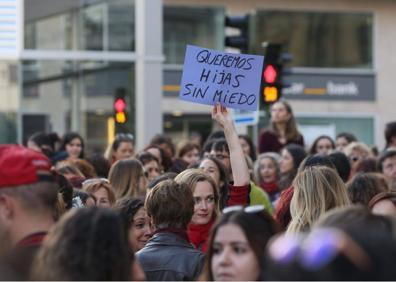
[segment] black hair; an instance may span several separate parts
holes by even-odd
[[[223,130],[218,130],[213,132],[207,137],[206,142],[210,140],[217,139],[221,139],[225,138],[225,135]]]
[[[285,146],[284,149],[289,152],[293,159],[293,164],[295,169],[297,170],[302,161],[304,160],[307,155],[306,151],[305,150],[301,145],[295,144],[289,144]]]
[[[79,158],[84,158],[84,141],[80,134],[79,134],[76,132],[69,132],[64,135],[62,139],[62,143],[60,149],[61,150],[63,151],[66,150],[66,144],[69,144],[73,139],[77,138],[80,140],[81,144],[81,152],[79,156]]]
[[[133,220],[133,218],[140,208],[144,207],[144,203],[141,199],[133,198],[123,198],[116,202],[114,208],[120,215],[126,228],[128,229],[132,226]]]
[[[134,141],[133,136],[134,135],[130,134],[121,133],[116,135],[114,140],[112,144],[112,152],[116,152],[120,146],[122,142],[132,143],[130,144],[134,145]]]
[[[98,177],[103,178],[107,178],[110,169],[110,165],[108,161],[102,154],[96,153],[87,158],[87,161],[93,166]]]
[[[392,141],[392,137],[395,137],[396,135],[396,121],[394,121],[386,124],[385,129],[385,133],[384,131],[386,143],[386,148],[389,147],[389,146]]]
[[[165,180],[173,180],[177,175],[177,173],[173,172],[167,172],[163,174],[158,176],[151,181],[148,185],[147,188],[150,189],[154,188],[157,184]]]
[[[152,161],[155,161],[160,166],[159,161],[155,156],[148,152],[141,152],[143,153],[139,153],[136,157],[140,160],[140,162],[144,165]]]
[[[335,143],[333,139],[329,136],[325,135],[320,135],[322,136],[317,137],[314,141],[310,149],[310,154],[312,155],[317,154],[317,148],[316,148],[319,141],[323,139],[328,139],[326,140],[330,141],[332,149],[335,149]]]
[[[248,144],[250,148],[250,152],[249,156],[253,162],[255,162],[257,158],[256,149],[255,145],[253,143],[251,138],[247,135],[239,134],[241,135],[238,135],[239,138],[245,140]]]
[[[130,247],[128,241],[127,230],[124,226],[120,217],[117,213],[109,209],[102,209],[95,207],[91,208],[76,209],[64,216],[54,228],[47,235],[48,240],[44,242],[35,259],[33,270],[33,276],[34,280],[59,280],[82,281],[88,280],[92,281],[105,280],[133,280],[131,269],[134,256],[129,251]]]
[[[346,139],[348,143],[355,142],[359,141],[358,140],[357,138],[354,134],[347,132],[342,132],[338,134],[337,133],[336,139],[340,138],[344,138]]]
[[[396,156],[396,150],[394,149],[389,149],[385,151],[384,151],[378,160],[378,170],[382,172],[383,172],[383,163],[386,159],[391,158]]]
[[[206,281],[212,281],[214,280],[212,268],[212,259],[214,252],[213,244],[219,229],[228,224],[235,224],[241,229],[255,255],[255,257],[259,263],[263,260],[267,244],[271,237],[280,231],[279,227],[270,214],[264,210],[252,213],[248,213],[243,211],[239,211],[229,212],[222,215],[219,220],[213,228],[208,243],[208,247],[203,274],[203,279]],[[260,280],[258,276],[256,280]]]
[[[47,134],[43,132],[37,132],[35,133],[29,137],[28,142],[30,141],[36,144],[40,149],[43,154],[50,158],[51,158],[55,151],[54,144],[48,134]]]
[[[350,163],[347,157],[344,153],[340,152],[333,152],[328,156],[333,164],[334,164],[335,168],[336,169],[338,174],[344,182],[347,182],[350,175],[351,167]]]
[[[216,140],[212,145],[211,151],[212,150],[221,152],[225,151],[229,153],[229,147],[227,142],[226,139],[216,139]]]

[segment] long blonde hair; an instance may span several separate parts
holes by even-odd
[[[180,184],[184,184],[187,185],[191,190],[193,194],[198,182],[208,181],[211,186],[212,186],[214,195],[215,204],[214,217],[216,218],[219,213],[220,208],[219,205],[219,194],[217,189],[216,184],[211,176],[208,175],[199,169],[187,169],[182,172],[176,176],[175,181]]]
[[[310,227],[315,223],[322,214],[331,209],[337,207],[349,205],[350,201],[347,192],[347,188],[335,170],[324,166],[313,166],[299,172],[293,182],[294,192],[290,206],[290,211],[292,219],[287,229],[287,233],[297,233],[303,231],[309,231]]]
[[[113,189],[117,201],[118,200],[127,197],[144,198],[145,194],[145,187],[139,187],[139,182],[141,177],[145,177],[143,167],[140,161],[136,159],[131,158],[119,160],[114,163],[109,172],[109,181]]]

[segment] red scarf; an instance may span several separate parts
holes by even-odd
[[[25,247],[36,246],[40,246],[42,243],[44,239],[47,234],[47,232],[38,232],[33,234],[32,234],[24,238],[20,241],[17,244],[18,247]]]
[[[206,253],[207,247],[207,242],[211,228],[214,223],[215,219],[211,219],[207,224],[196,225],[196,224],[189,223],[187,232],[189,240],[195,247],[195,248],[199,249],[204,253]]]
[[[286,229],[291,220],[290,207],[291,200],[293,196],[294,192],[294,190],[293,185],[282,192],[279,199],[274,212],[274,216],[277,221],[281,226],[284,229]]]
[[[263,181],[260,185],[260,186],[264,191],[270,195],[274,194],[274,193],[278,192],[279,189],[277,183],[278,182],[263,183]]]

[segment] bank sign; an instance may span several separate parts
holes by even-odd
[[[375,75],[370,73],[359,74],[341,73],[343,74],[331,73],[315,73],[314,71],[311,73],[294,73],[286,78],[289,87],[283,89],[283,93],[284,97],[292,99],[325,100],[358,100],[375,101]]]
[[[322,70],[316,71],[313,69],[309,71],[301,71],[298,69],[293,69],[291,74],[285,77],[285,80],[290,87],[283,88],[283,96],[287,99],[322,100],[334,100],[357,101],[374,101],[376,97],[375,77],[374,73],[356,73],[344,71],[332,71],[326,72]],[[163,90],[165,96],[177,96],[180,90],[180,85],[182,72],[181,69],[165,69],[164,78],[164,85]]]

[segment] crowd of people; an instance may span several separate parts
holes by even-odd
[[[318,136],[309,149],[305,148],[304,137],[298,130],[291,106],[285,101],[279,101],[271,106],[271,119],[269,127],[260,131],[257,148],[249,136],[237,134],[232,118],[225,107],[217,105],[212,108],[212,117],[221,129],[212,133],[203,144],[188,140],[175,146],[172,139],[162,134],[156,135],[143,150],[136,152],[132,134],[118,134],[103,154],[86,155],[83,138],[76,132],[67,133],[60,139],[57,135],[40,132],[32,135],[25,146],[10,144],[0,145],[0,280],[140,280],[159,281],[200,280],[204,281],[249,280],[396,280],[396,269],[392,265],[396,256],[396,122],[387,123],[385,132],[386,148],[382,151],[369,147],[349,132],[339,133],[335,139],[325,135]]]

